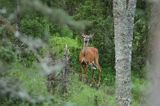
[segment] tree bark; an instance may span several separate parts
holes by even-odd
[[[130,106],[131,104],[131,62],[132,48],[133,30],[134,24],[134,20],[136,4],[136,0],[113,0],[113,6],[114,24],[115,43],[115,60],[116,78],[116,98],[117,106]]]
[[[150,82],[151,80],[152,82],[151,81],[151,86],[149,98],[147,105],[146,103],[145,106],[160,106],[160,99],[159,101],[160,95],[160,91],[159,93],[160,87],[160,20],[159,22],[160,14],[160,2],[159,0],[155,0],[150,2],[152,3],[151,7],[151,11],[150,28],[149,32],[150,38],[150,55],[149,60],[150,58],[150,64],[151,62],[149,69],[150,67],[149,74],[149,78],[151,78]]]

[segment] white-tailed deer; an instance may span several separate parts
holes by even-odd
[[[86,80],[88,69],[88,65],[91,65],[92,68],[95,67],[98,69],[98,85],[100,84],[101,76],[101,68],[99,64],[99,56],[98,49],[93,47],[88,47],[89,41],[93,36],[94,35],[90,35],[82,34],[83,40],[84,42],[83,47],[80,52],[79,59],[79,61],[81,65],[80,80],[82,80],[82,74],[84,69],[84,76],[85,80]],[[94,71],[93,69],[92,78],[92,82],[95,82],[94,77]]]

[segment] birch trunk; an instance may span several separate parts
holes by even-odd
[[[115,43],[115,60],[116,78],[116,98],[117,106],[130,106],[131,104],[131,62],[132,48],[133,30],[134,24],[134,20],[136,4],[136,0],[113,0],[113,6],[114,24]]]

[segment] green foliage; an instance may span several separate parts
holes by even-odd
[[[16,2],[12,0],[6,0],[8,1],[4,0],[1,0],[0,3],[1,10],[3,8],[8,9],[7,10],[7,12],[8,14],[14,12],[15,6],[16,6]],[[7,7],[8,8],[6,8],[6,7]]]
[[[103,69],[102,67],[102,78],[103,84],[104,82],[107,86],[111,86],[114,87],[115,81],[115,73],[113,73],[113,71],[111,67],[106,68],[108,69]],[[98,75],[98,74],[97,73],[97,75]]]
[[[1,47],[0,50],[0,60],[7,63],[11,63],[15,61],[16,59],[16,55],[11,48],[3,47]]]
[[[21,86],[22,86],[24,90],[26,90],[31,93],[31,94],[33,97],[37,97],[42,95],[45,96],[49,95],[47,91],[46,83],[44,82],[46,82],[46,78],[43,76],[42,76],[41,72],[38,68],[34,67],[29,68],[25,68],[21,65],[19,63],[15,63],[17,64],[14,64],[12,69],[10,71],[9,76],[14,79],[17,79],[21,81]]]
[[[38,105],[43,106],[49,106],[50,102],[49,103],[49,98],[50,98],[54,97],[50,94],[49,93],[46,84],[46,76],[43,76],[42,72],[37,67],[33,67],[27,68],[22,65],[23,64],[18,63],[14,63],[13,65],[12,63],[12,67],[9,71],[7,77],[8,77],[16,81],[16,82],[13,83],[18,83],[17,85],[19,86],[22,91],[28,93],[28,97],[29,95],[31,99],[32,98],[33,101],[38,99],[38,98],[43,100],[44,97],[47,100],[43,102],[38,104]],[[15,97],[13,98],[9,98],[2,97],[1,105],[2,103],[3,105],[4,106],[10,105],[15,106],[27,106],[31,104],[28,101],[24,100],[23,99],[25,99],[25,95],[27,94],[22,94],[22,95],[22,100]],[[18,90],[17,91],[18,93]],[[23,97],[24,95],[24,98]]]
[[[47,31],[45,30],[50,31],[49,27],[50,25],[48,21],[43,17],[39,17],[34,15],[33,16],[27,15],[21,20],[21,29],[23,33],[24,31],[24,33],[33,37],[41,37],[41,38],[45,36],[45,31]],[[47,28],[49,29],[46,29]]]
[[[29,65],[29,67],[34,65],[33,64],[36,60],[36,58],[33,52],[28,50],[28,52],[23,52],[18,56],[17,57],[17,61],[24,65],[24,66],[28,67]]]
[[[65,46],[67,45],[71,53],[72,53],[72,50],[78,48],[79,48],[77,40],[72,39],[68,37],[50,37],[49,42],[49,46],[50,44],[51,52],[52,50],[54,54],[55,53],[56,56],[62,56],[63,55]]]
[[[97,98],[99,106],[102,106],[106,104],[107,98],[106,100],[107,96],[107,92],[105,92],[105,88],[103,88],[103,87],[97,90],[94,88],[92,88],[87,85],[83,83],[78,81],[77,78],[73,78],[72,85],[70,89],[70,97],[66,100],[73,103],[77,106],[94,106],[95,102],[94,99],[95,101],[95,96],[97,96]]]
[[[65,26],[61,28],[60,35],[65,37],[69,37],[72,38],[73,36],[73,32],[66,26]]]
[[[141,9],[137,9],[136,13],[135,22],[135,26],[133,40],[133,57],[132,66],[133,70],[143,70],[143,66],[144,67],[147,54],[147,46],[148,40],[147,42],[148,36],[148,14],[149,14],[147,10],[145,11]],[[140,73],[142,74],[141,71]],[[137,73],[139,73],[138,71]]]
[[[133,101],[132,105],[133,103],[133,106],[140,106],[144,105],[144,104],[146,100],[147,99],[145,94],[147,90],[145,89],[150,87],[147,85],[149,85],[149,81],[145,80],[147,79],[142,79],[134,77],[132,77],[133,84],[132,85],[132,89]]]

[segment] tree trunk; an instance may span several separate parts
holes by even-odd
[[[131,62],[132,48],[133,30],[134,24],[134,20],[136,4],[136,0],[113,0],[113,6],[114,24],[115,43],[115,60],[116,78],[116,98],[117,106],[130,106],[131,104]]]
[[[147,106],[160,106],[160,91],[159,93],[160,87],[160,20],[159,22],[160,14],[160,1],[158,0],[153,0],[155,1],[151,1],[152,3],[151,8],[151,12],[150,29],[149,33],[150,37],[150,47],[151,51],[150,49],[151,55],[150,60],[151,64],[149,65],[151,65],[149,72],[149,78],[153,79],[149,81],[153,81],[151,83],[151,87],[150,91],[149,100]]]

